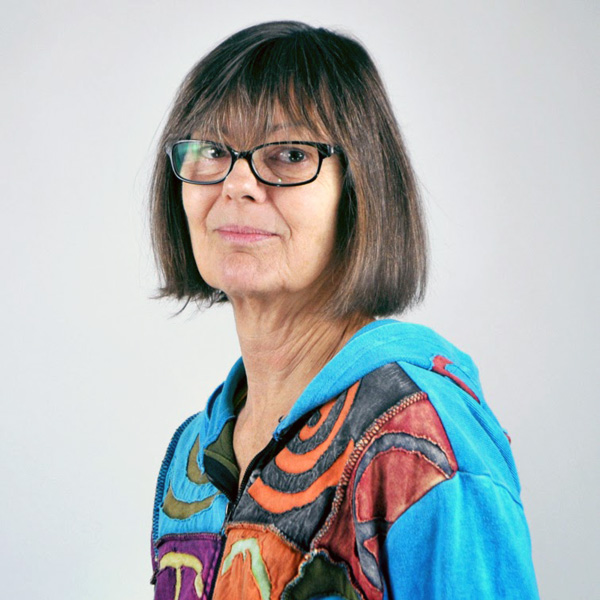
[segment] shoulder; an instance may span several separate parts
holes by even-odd
[[[473,417],[462,422],[465,427],[474,426],[482,419],[490,419],[490,424],[501,430],[484,400],[477,368],[472,358],[442,336],[426,326],[388,319],[373,323],[357,333],[341,354],[335,368],[330,368],[327,380],[332,381],[340,380],[348,390],[355,390],[355,408],[350,416],[361,421],[365,429],[376,417],[387,421],[401,419],[400,413],[410,414],[426,410],[436,415],[439,422],[444,422],[448,413],[460,412]],[[410,408],[414,403],[418,406],[427,408]],[[365,418],[359,419],[364,412]]]
[[[346,359],[366,392],[363,396],[369,399],[383,395],[388,397],[388,404],[399,403],[406,395],[406,390],[419,391],[426,397],[423,405],[428,404],[438,423],[436,430],[444,433],[453,448],[460,469],[491,475],[518,491],[519,485],[507,435],[487,403],[481,386],[478,369],[471,357],[438,333],[425,326],[391,320],[384,320],[372,324],[356,335]],[[401,375],[391,377],[393,370]],[[395,411],[403,410],[396,406]]]
[[[338,556],[344,556],[363,589],[380,594],[383,588],[380,566],[381,553],[390,528],[396,523],[407,522],[406,513],[428,519],[427,529],[432,535],[447,523],[450,513],[467,515],[466,505],[472,514],[496,516],[507,514],[522,515],[518,481],[507,437],[483,398],[477,370],[471,358],[432,330],[419,326],[393,323],[363,340],[364,351],[384,353],[385,363],[365,373],[347,392],[352,401],[344,427],[352,432],[354,449],[348,460],[347,467],[337,487],[332,513],[317,538],[319,546]],[[410,532],[401,542],[410,542]],[[428,510],[416,512],[417,505]]]

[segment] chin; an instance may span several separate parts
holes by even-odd
[[[271,284],[258,274],[246,270],[245,272],[241,272],[222,274],[218,277],[209,279],[205,278],[205,280],[210,286],[223,291],[229,297],[259,296],[276,291],[277,286]]]

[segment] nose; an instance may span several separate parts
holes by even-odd
[[[264,201],[266,192],[264,185],[260,183],[251,170],[249,156],[237,159],[231,171],[223,183],[223,191],[226,196],[232,199],[246,199],[259,202]]]

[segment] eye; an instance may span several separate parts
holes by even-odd
[[[273,146],[265,148],[265,153],[269,155],[265,157],[271,164],[294,165],[301,164],[309,159],[309,154],[305,148],[293,146]]]
[[[188,181],[204,183],[211,183],[219,180],[225,176],[231,164],[231,155],[226,146],[213,141],[190,140],[177,143],[173,148],[172,155],[173,167],[178,177]]]
[[[213,142],[203,142],[205,143],[195,145],[194,150],[195,159],[203,159],[214,160],[226,157],[230,154],[227,149],[221,145]]]
[[[297,163],[301,162],[306,159],[306,154],[301,149],[293,148],[285,149],[280,152],[280,160],[291,163]]]

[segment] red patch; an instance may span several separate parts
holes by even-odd
[[[454,364],[450,360],[440,355],[433,357],[433,362],[432,371],[448,377],[457,385],[475,399],[479,404],[480,401],[476,394],[458,377],[446,369],[447,365]]]
[[[445,454],[453,471],[458,469],[452,448],[444,427],[435,409],[428,399],[411,404],[389,420],[381,430],[386,432],[390,431],[407,433],[415,437],[428,439],[438,445]]]
[[[371,462],[362,476],[356,492],[356,511],[359,522],[371,521],[375,518],[382,518],[391,524],[414,503],[418,500],[434,486],[448,477],[438,468],[424,459],[419,453],[411,452],[398,448],[393,448],[377,455]]]

